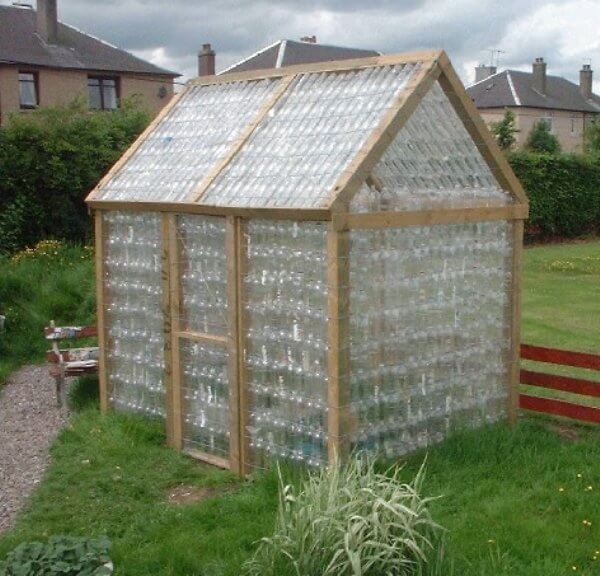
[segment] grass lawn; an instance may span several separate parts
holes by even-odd
[[[52,448],[53,462],[47,475],[14,530],[0,538],[0,559],[19,542],[61,534],[94,536],[107,535],[113,542],[112,554],[119,575],[239,576],[242,563],[252,552],[254,542],[271,531],[277,504],[277,479],[272,472],[241,482],[229,474],[193,461],[164,447],[164,438],[159,426],[136,417],[116,414],[101,415],[78,395],[82,409]],[[472,432],[462,432],[428,452],[426,492],[444,497],[432,503],[434,518],[448,529],[446,547],[449,568],[442,576],[556,576],[575,573],[592,576],[600,574],[600,428],[585,427],[569,429],[539,419],[523,420],[515,430],[499,425]],[[523,342],[600,352],[600,241],[528,249],[525,254]],[[168,503],[169,490],[181,484],[208,489],[211,497],[184,506]],[[82,322],[89,311],[91,287],[81,291],[68,281],[66,288],[75,300],[88,293],[75,310]],[[37,310],[37,321],[48,315],[48,306],[37,308],[35,279],[28,285],[33,295],[23,296],[20,310]],[[419,453],[408,459],[405,474],[414,475],[425,455]],[[50,310],[65,313],[73,308],[65,299],[64,305],[50,306]]]

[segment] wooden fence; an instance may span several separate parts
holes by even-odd
[[[527,410],[565,417],[585,422],[600,423],[600,407],[585,406],[561,400],[533,396],[520,393],[520,408]],[[545,373],[524,369],[520,370],[520,382],[527,385],[572,393],[584,397],[600,398],[600,383],[584,379]],[[600,371],[600,355],[569,351],[523,344],[521,348],[521,359],[547,363],[556,365],[590,369]]]

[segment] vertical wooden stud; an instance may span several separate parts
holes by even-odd
[[[166,213],[162,214],[161,229],[161,290],[162,294],[161,303],[161,309],[164,321],[163,323],[164,329],[163,333],[164,341],[164,377],[166,412],[166,419],[167,441],[169,445],[175,447],[174,434],[174,428],[173,424],[176,417],[174,413],[173,398],[173,385],[172,370],[173,366],[172,347],[171,300],[170,279],[170,247],[169,238],[173,215]]]
[[[230,446],[229,451],[230,468],[234,473],[245,474],[242,445],[244,436],[241,423],[244,419],[243,411],[245,409],[241,402],[241,396],[240,392],[243,387],[242,379],[243,369],[243,350],[240,345],[241,339],[241,295],[239,290],[240,262],[241,222],[239,218],[232,216],[228,216],[226,222],[227,291],[228,321],[228,368],[229,390],[230,430]]]
[[[96,287],[97,309],[97,334],[99,349],[99,385],[100,407],[103,412],[107,411],[109,406],[109,393],[107,367],[107,343],[105,320],[105,288],[104,261],[105,257],[104,252],[104,224],[102,211],[96,211],[94,215],[95,227],[95,271]]]
[[[331,223],[327,234],[328,281],[328,341],[329,345],[328,360],[329,383],[328,394],[328,459],[331,465],[336,459],[343,461],[349,453],[350,413],[349,368],[350,361],[349,350],[349,231],[335,231]]]
[[[518,420],[520,376],[520,353],[521,331],[521,290],[524,220],[514,220],[512,224],[513,230],[513,253],[511,283],[510,337],[511,341],[508,386],[508,416],[510,424],[515,424]]]
[[[171,370],[170,391],[171,423],[171,445],[178,450],[183,450],[183,411],[182,406],[180,344],[179,334],[181,330],[181,280],[180,265],[181,251],[178,237],[177,218],[176,214],[167,214],[168,227],[167,231],[168,253],[169,296],[171,336]]]

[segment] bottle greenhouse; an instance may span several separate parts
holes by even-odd
[[[442,440],[455,427],[516,418],[519,349],[520,277],[523,225],[529,211],[526,195],[465,92],[444,51],[375,57],[219,75],[193,80],[172,100],[86,199],[95,217],[101,408],[140,412],[164,419],[170,445],[195,457],[243,474],[276,458],[322,466],[355,450],[371,450],[393,458]]]

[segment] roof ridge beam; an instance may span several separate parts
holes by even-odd
[[[198,77],[189,81],[187,85],[206,85],[264,79],[276,77],[282,77],[307,73],[314,73],[356,70],[372,67],[420,62],[427,63],[438,58],[440,51],[427,50],[397,54],[392,54],[351,59],[284,66],[280,68],[273,68],[235,72],[213,76]]]
[[[332,191],[329,208],[334,212],[346,212],[352,199],[369,176],[387,148],[412,114],[424,96],[429,90],[442,71],[438,63],[444,53],[437,50],[435,57],[420,62],[422,67],[397,97],[391,108],[385,115],[366,141],[364,145],[338,179]]]
[[[288,88],[295,78],[295,76],[287,76],[282,78],[279,85],[271,96],[261,107],[252,122],[248,124],[241,134],[233,143],[227,155],[218,162],[205,177],[185,201],[195,203],[199,202],[209,188],[219,175],[235,157],[264,119],[269,112],[286,92]]]

